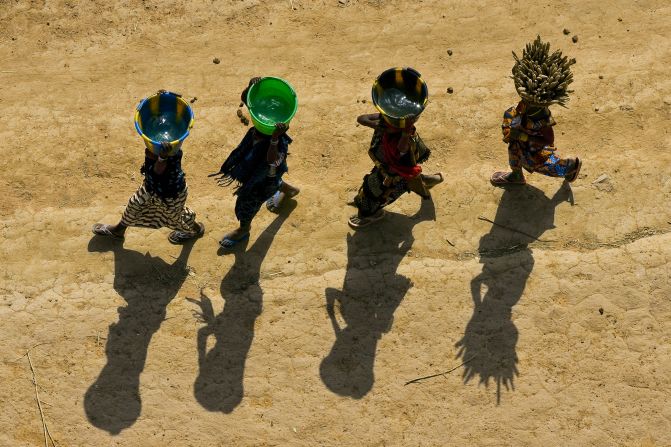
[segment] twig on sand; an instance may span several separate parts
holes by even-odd
[[[450,246],[454,247],[456,245],[450,241],[450,240],[446,238],[447,239],[445,239]]]
[[[427,376],[421,377],[408,381],[403,385],[406,386],[410,384],[419,382],[427,379],[434,378],[440,376],[444,376],[452,372],[471,361],[472,360],[476,357],[477,357],[477,354],[472,356],[468,359],[463,362],[459,365],[447,371]]]
[[[491,220],[485,217],[479,215],[478,219],[484,221],[488,222],[492,224],[508,230],[511,231],[524,235],[540,242],[548,242],[550,241],[545,241],[535,236],[520,230],[515,229],[498,223]]]
[[[52,344],[49,342],[40,342],[42,343],[38,343],[32,346],[28,349],[26,351],[24,354],[12,361],[8,361],[5,363],[15,363],[19,361],[25,357],[30,351],[36,347],[43,345],[50,344]]]
[[[52,445],[57,447],[58,445],[54,439],[49,431],[44,415],[41,402],[39,397],[38,386],[35,372],[29,352],[28,350],[25,355],[27,357],[32,375],[32,381],[34,385],[36,398],[37,403],[40,414],[43,427],[43,432],[45,444],[45,447],[49,447],[49,440],[51,441]]]

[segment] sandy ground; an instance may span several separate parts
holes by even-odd
[[[671,8],[666,0],[521,2],[516,0],[437,1],[323,0],[264,1],[55,1],[0,0],[1,281],[0,286],[0,446],[43,446],[43,431],[25,351],[29,350],[48,428],[60,446],[397,446],[671,446],[671,286],[669,282],[671,166]],[[424,169],[445,172],[447,181],[434,190],[434,203],[406,195],[390,208],[390,217],[377,228],[353,234],[347,226],[348,202],[371,164],[366,154],[371,131],[355,125],[355,116],[372,111],[369,89],[376,74],[395,64],[416,67],[427,80],[432,100],[417,128],[435,152]],[[300,97],[300,109],[293,124],[289,179],[303,191],[280,218],[262,210],[247,248],[226,256],[217,253],[217,239],[235,224],[231,191],[219,188],[205,175],[215,170],[246,129],[236,118],[239,93],[252,75],[277,75],[291,80]],[[185,145],[184,166],[190,187],[189,203],[207,226],[206,237],[182,249],[166,242],[167,231],[131,229],[123,245],[91,239],[90,226],[97,221],[115,222],[141,179],[142,145],[132,126],[132,112],[138,100],[163,87],[195,98],[196,125]],[[555,110],[559,150],[585,158],[583,173],[570,194],[558,181],[533,175],[529,187],[503,192],[486,182],[492,170],[506,166],[506,149],[500,138],[500,114],[516,100],[509,74],[512,54],[538,33],[578,61],[570,109]],[[405,386],[407,380],[455,369],[448,374]],[[513,232],[477,217],[481,216],[526,233]]]

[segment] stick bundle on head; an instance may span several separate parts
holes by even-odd
[[[564,57],[559,49],[549,54],[550,44],[542,42],[541,38],[538,36],[532,43],[528,43],[523,51],[522,58],[518,57],[513,50],[512,54],[515,59],[511,77],[514,81],[516,90],[522,99],[532,105],[545,107],[555,103],[564,106],[569,99],[568,95],[574,91],[568,89],[568,85],[574,80],[570,68],[577,60]]]

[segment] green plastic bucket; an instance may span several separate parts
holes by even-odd
[[[264,77],[250,88],[247,94],[247,105],[255,128],[262,133],[268,135],[272,134],[277,123],[284,123],[289,124],[296,113],[298,106],[297,96],[292,86],[286,81],[280,78],[272,77]]]

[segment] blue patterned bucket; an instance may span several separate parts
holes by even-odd
[[[167,142],[172,146],[168,155],[174,155],[180,150],[183,141],[187,138],[194,123],[194,116],[191,106],[179,95],[171,92],[161,91],[141,101],[137,107],[135,115],[135,126],[138,133],[142,138],[147,148],[155,154],[159,154],[162,142]]]

